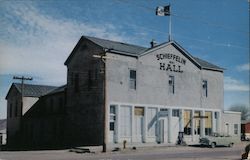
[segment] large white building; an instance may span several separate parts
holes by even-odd
[[[184,140],[188,143],[197,143],[200,136],[210,135],[214,132],[218,132],[240,137],[240,114],[235,112],[227,112],[223,110],[224,106],[223,68],[217,66],[195,57],[190,54],[177,43],[173,41],[157,45],[152,42],[150,48],[86,36],[83,35],[65,62],[67,69],[67,85],[37,97],[37,101],[23,116],[23,120],[20,133],[25,136],[23,144],[28,138],[29,144],[38,144],[46,146],[45,141],[49,145],[55,144],[47,137],[57,137],[57,145],[73,146],[86,145],[95,145],[102,144],[104,139],[103,135],[106,135],[109,144],[120,143],[126,140],[129,143],[157,143],[176,144],[179,132],[184,133]],[[8,115],[11,115],[11,103],[14,95],[8,94],[6,98],[8,101]],[[63,108],[58,115],[54,108],[56,104],[59,108]],[[45,133],[46,124],[50,125],[50,131]],[[8,126],[12,119],[8,116]],[[41,137],[33,140],[28,137]],[[13,127],[6,127],[9,129],[14,130]],[[51,115],[58,116],[54,119]],[[57,114],[52,114],[48,112],[52,112]],[[8,133],[14,133],[9,130]],[[57,128],[61,130],[56,131]]]
[[[223,111],[224,104],[223,69],[217,66],[200,59],[192,56],[184,49],[174,41],[172,41],[158,45],[151,43],[151,48],[146,48],[138,46],[117,42],[91,37],[83,36],[65,63],[68,67],[68,83],[71,76],[81,74],[81,71],[89,72],[87,77],[82,77],[82,81],[88,81],[92,78],[91,75],[98,77],[97,69],[102,69],[105,77],[103,79],[105,86],[105,97],[105,106],[108,119],[106,121],[106,126],[109,126],[108,139],[108,143],[120,143],[125,140],[128,142],[140,142],[145,143],[149,142],[166,143],[176,143],[179,132],[184,132],[184,137],[186,142],[197,142],[200,136],[210,135],[213,132],[222,132],[226,134],[231,134],[235,136],[240,136],[240,114]],[[97,55],[102,56],[103,60],[97,59]]]

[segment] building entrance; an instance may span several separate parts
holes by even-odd
[[[135,141],[137,142],[141,142],[143,141],[142,137],[143,139],[143,126],[144,122],[143,124],[144,116],[144,108],[142,107],[135,107],[134,114],[134,121],[135,121],[134,125],[135,137]]]

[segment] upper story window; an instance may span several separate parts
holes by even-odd
[[[203,80],[202,83],[202,93],[204,97],[208,97],[208,84],[207,80]]]
[[[63,98],[61,96],[59,99],[59,109],[60,111],[58,112],[63,111],[64,107]]]
[[[175,83],[174,76],[169,76],[169,92],[173,94],[175,93]]]
[[[15,117],[19,116],[18,115],[18,101],[16,99],[15,108]]]
[[[9,109],[9,116],[11,119],[12,115],[12,104],[11,102]]]
[[[90,70],[88,70],[88,89],[91,89],[92,83],[92,71]]]
[[[74,83],[74,74],[75,73],[71,72],[70,77],[71,85],[75,84]]]
[[[129,85],[130,89],[132,89],[136,90],[136,71],[134,70],[130,70],[130,78]]]
[[[55,108],[54,105],[54,101],[51,97],[50,102],[50,109],[51,113],[54,112]]]
[[[75,92],[79,92],[79,75],[77,72],[74,76],[74,90]]]

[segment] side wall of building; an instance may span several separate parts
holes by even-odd
[[[95,145],[102,144],[103,128],[103,110],[104,100],[103,85],[104,87],[103,78],[104,77],[103,70],[103,63],[101,59],[93,57],[93,55],[99,55],[103,53],[103,50],[95,44],[87,40],[81,39],[74,50],[74,55],[71,59],[69,64],[67,64],[68,69],[67,76],[67,99],[66,112],[67,116],[66,129],[66,133],[67,143],[70,145]]]
[[[22,139],[23,146],[30,148],[55,148],[64,146],[64,134],[65,128],[64,129],[65,106],[65,92],[61,92],[52,95],[48,95],[40,98],[38,102],[32,106],[32,108],[25,114],[23,118]]]
[[[7,144],[11,146],[17,146],[21,143],[20,139],[21,130],[20,132],[21,126],[21,117],[37,102],[38,98],[32,97],[23,97],[23,111],[21,111],[21,95],[17,90],[15,87],[12,87],[9,94],[7,101]]]

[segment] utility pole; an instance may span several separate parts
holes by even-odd
[[[23,94],[24,90],[24,82],[25,80],[29,80],[30,81],[34,79],[31,77],[27,77],[21,76],[23,77],[14,76],[13,79],[21,80],[21,116],[22,118],[23,110],[23,102],[24,92]]]
[[[107,123],[108,119],[107,106],[107,93],[106,76],[107,76],[106,73],[107,73],[106,70],[106,59],[116,60],[115,59],[115,57],[110,57],[106,56],[106,52],[110,51],[108,49],[104,49],[104,53],[103,53],[100,55],[93,55],[94,58],[99,58],[103,63],[103,68],[101,68],[102,72],[101,72],[103,75],[103,102],[104,100],[103,109],[103,152],[106,152],[107,150],[108,133],[108,127]]]
[[[106,108],[107,110],[106,103],[106,63],[105,59],[107,58],[105,54],[105,53],[102,55],[93,55],[94,58],[99,58],[103,63],[103,68],[101,68],[101,72],[103,75],[103,102],[104,100],[103,105],[103,152],[106,152],[107,150],[107,136],[108,132],[107,127],[108,127],[106,123],[108,118],[106,117],[108,116],[107,113]]]
[[[22,141],[23,136],[22,138],[23,132],[22,120],[23,112],[23,105],[24,89],[24,81],[27,80],[31,81],[31,80],[34,78],[30,77],[31,78],[22,76],[21,77],[17,76],[14,76],[13,79],[20,80],[21,80],[21,107],[20,111],[21,109],[20,118],[20,122],[19,120],[20,124],[19,123],[20,127],[19,130],[18,134],[19,132],[18,136],[20,136],[18,139],[18,143],[22,143],[20,144],[24,143]]]

